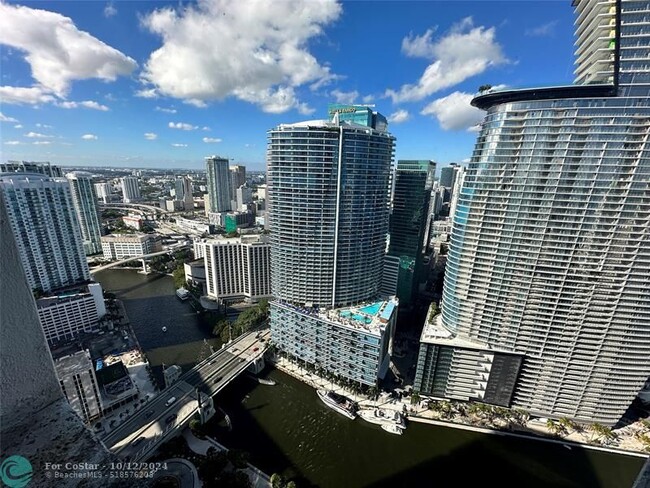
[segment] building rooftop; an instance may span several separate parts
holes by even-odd
[[[582,98],[594,98],[611,97],[616,95],[616,89],[614,85],[606,84],[573,85],[519,89],[489,90],[476,96],[471,102],[471,105],[480,109],[487,110],[493,105],[523,101]]]
[[[332,309],[314,308],[295,306],[285,302],[279,301],[282,305],[319,318],[358,330],[362,330],[376,335],[380,335],[390,321],[397,309],[399,300],[395,297],[391,297],[387,299],[381,299],[374,301],[352,306]]]

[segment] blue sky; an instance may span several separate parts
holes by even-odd
[[[390,118],[389,130],[397,137],[396,159],[433,159],[443,164],[462,161],[471,155],[476,134],[473,128],[482,115],[468,103],[481,84],[521,87],[572,83],[573,74],[573,14],[569,1],[310,1],[276,0],[272,2],[206,0],[197,2],[118,1],[0,2],[0,101],[1,159],[47,160],[64,165],[102,165],[167,168],[201,168],[206,155],[219,154],[255,170],[263,169],[267,130],[280,123],[324,118],[328,102],[374,103],[377,110]]]

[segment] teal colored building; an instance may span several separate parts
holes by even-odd
[[[428,160],[399,160],[395,172],[395,183],[389,229],[390,235],[389,255],[400,257],[400,264],[397,295],[402,306],[409,305],[413,300],[418,281],[417,272],[420,265],[429,213],[430,194],[436,167],[435,162]]]

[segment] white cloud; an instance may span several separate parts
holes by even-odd
[[[34,125],[39,128],[43,128],[50,129],[54,127],[52,126],[47,124],[37,123]]]
[[[374,95],[367,95],[362,98],[363,103],[368,104],[374,101]]]
[[[337,103],[346,104],[353,104],[359,96],[359,92],[355,90],[349,92],[345,92],[335,89],[330,92],[330,95],[334,98]]]
[[[188,131],[198,129],[198,126],[194,126],[190,124],[186,123],[176,122],[178,123],[170,122],[169,121],[168,127],[170,128]]]
[[[279,113],[294,109],[306,114],[312,110],[297,98],[295,89],[303,85],[320,86],[335,77],[328,66],[322,64],[308,51],[309,40],[322,34],[323,28],[336,20],[342,11],[341,5],[334,0],[316,0],[307,2],[299,0],[287,0],[280,2],[233,2],[229,0],[199,0],[196,5],[184,5],[178,8],[162,7],[143,18],[143,24],[148,30],[162,37],[162,46],[151,54],[145,66],[142,78],[156,93],[180,99],[197,106],[205,106],[206,102],[233,97],[258,105],[264,112]]]
[[[408,111],[404,109],[400,109],[388,116],[388,122],[390,123],[397,124],[405,122],[410,119],[410,115]]]
[[[473,130],[483,119],[486,113],[470,105],[470,101],[474,98],[473,94],[456,91],[445,97],[435,100],[429,104],[422,110],[421,114],[434,116],[439,122],[442,128],[446,130]]]
[[[34,132],[30,132],[26,134],[24,134],[25,137],[32,138],[52,138],[55,136]]]
[[[92,109],[102,111],[109,111],[110,109],[106,106],[99,103],[95,101],[87,100],[88,101],[76,102],[72,101],[58,102],[55,105],[59,107],[68,109],[79,108],[83,107],[84,108]]]
[[[171,146],[176,147],[186,147],[189,145],[185,144],[177,143],[172,143]]]
[[[98,136],[93,134],[85,134],[80,137],[84,140],[97,140],[98,138]]]
[[[10,141],[5,141],[4,144],[9,145],[20,145],[24,144],[20,141],[16,140],[8,140]]]
[[[177,114],[177,110],[172,108],[166,108],[157,106],[155,109],[157,111],[173,114]]]
[[[118,12],[113,3],[114,2],[110,2],[108,3],[107,3],[103,11],[104,17],[109,18],[115,16]]]
[[[525,29],[525,35],[531,37],[553,37],[555,34],[555,29],[559,22],[558,20],[554,20],[538,26],[533,28]]]
[[[135,92],[135,96],[137,97],[144,98],[158,98],[158,94],[156,90],[157,89],[142,89]]]
[[[71,19],[55,12],[4,3],[0,3],[0,43],[20,50],[25,53],[25,61],[31,66],[31,73],[38,85],[31,88],[22,88],[22,90],[38,90],[41,98],[49,94],[64,98],[70,90],[71,81],[95,78],[107,81],[113,81],[119,76],[129,75],[138,65],[134,60],[87,33],[78,29]],[[30,100],[37,98],[36,102],[27,100],[28,92],[22,92],[23,99],[13,103],[41,103],[48,100],[39,99],[34,91]],[[2,87],[15,89],[19,87]]]
[[[144,135],[145,139],[149,140],[153,140],[157,139],[157,134],[153,133],[145,133]]]
[[[18,125],[14,125],[15,130],[16,129],[20,129],[23,128],[23,125],[21,124],[16,124]]]
[[[51,141],[35,141],[31,144],[38,145],[50,145],[51,143]]]
[[[206,131],[211,131],[211,128],[207,126],[203,126],[201,130]]]
[[[222,142],[222,139],[218,138],[215,138],[205,137],[202,139],[204,143],[218,143]]]
[[[390,89],[386,91],[385,95],[392,98],[394,103],[420,100],[440,90],[457,84],[486,70],[490,67],[508,62],[503,53],[501,47],[495,40],[496,28],[474,27],[472,19],[468,17],[451,27],[450,31],[435,41],[431,39],[432,31],[428,30],[423,36],[413,38],[410,36],[403,41],[403,51],[410,56],[423,56],[432,60],[431,64],[427,67],[417,83],[404,85],[397,91]]]
[[[401,53],[409,57],[415,57],[434,58],[436,55],[435,46],[431,38],[436,29],[436,28],[426,30],[425,35],[413,37],[411,32],[408,37],[402,39]]]
[[[0,122],[12,122],[17,123],[18,121],[18,120],[12,117],[6,116],[1,112],[0,113]]]
[[[37,86],[31,87],[22,87],[0,86],[0,98],[4,104],[26,104],[35,105],[52,102],[56,99],[42,88]],[[3,6],[0,3],[0,8]],[[0,24],[3,22],[0,19]]]

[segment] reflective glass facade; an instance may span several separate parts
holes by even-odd
[[[613,424],[620,418],[650,374],[650,203],[650,78],[650,1],[624,1],[618,2],[574,2],[578,19],[578,81],[586,83],[613,83],[612,95],[595,98],[571,97],[571,89],[558,90],[558,97],[537,101],[531,89],[528,101],[521,93],[515,101],[499,103],[498,94],[493,94],[456,207],[442,301],[442,326],[452,334],[487,350],[494,348],[524,355],[512,404],[543,416],[562,417]],[[584,26],[613,21],[614,33],[606,32],[614,41],[610,53],[616,57],[595,72],[586,60],[595,59],[611,45],[592,37],[600,32]],[[484,379],[478,370],[463,379],[477,388]],[[447,396],[452,396],[453,367],[444,386]],[[584,50],[595,51],[590,59]]]

